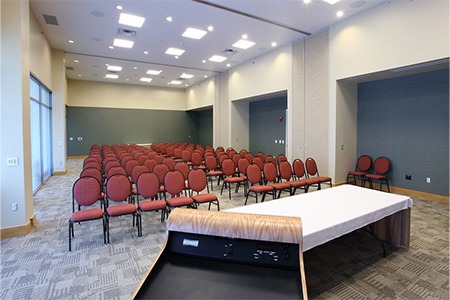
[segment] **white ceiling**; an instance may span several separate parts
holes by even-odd
[[[387,1],[385,0],[343,0],[333,5],[321,0],[312,0],[307,4],[302,0],[115,0],[30,0],[31,8],[38,20],[52,48],[65,51],[66,75],[68,79],[134,84],[174,88],[185,88],[272,50],[271,42],[276,42],[278,47],[304,38],[329,26],[334,23]],[[142,29],[119,24],[118,20],[121,12],[144,17],[145,21]],[[189,27],[205,30],[211,25],[215,28],[199,40],[182,37],[182,33]],[[130,49],[116,47],[109,49],[116,37],[134,40],[134,47]],[[231,46],[244,34],[248,35],[248,40],[257,43],[252,47],[245,50]],[[106,64],[123,66],[118,79],[104,79],[107,73]],[[186,50],[178,59],[164,52],[170,47]],[[167,83],[178,78],[184,73],[195,75],[190,79],[184,79],[182,85],[173,85]],[[221,63],[207,61],[213,55],[221,55],[229,58]],[[42,15],[56,16],[58,25],[47,24]],[[134,30],[137,34],[132,38],[119,34],[120,29]],[[163,70],[158,76],[145,74],[148,69]],[[151,83],[139,82],[141,77],[152,77]],[[335,15],[340,9],[345,15],[339,18]],[[224,53],[225,49],[234,50],[238,53]],[[173,22],[166,21],[166,16],[172,16]],[[116,9],[116,5],[124,6],[122,11]]]

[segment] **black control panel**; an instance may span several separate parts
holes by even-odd
[[[229,238],[171,231],[169,235],[168,244],[168,251],[180,254],[225,261],[284,268],[295,269],[299,269],[299,248],[298,244],[263,241]]]

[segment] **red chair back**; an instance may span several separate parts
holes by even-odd
[[[92,205],[101,199],[101,190],[100,183],[96,178],[87,176],[86,177],[82,177],[76,180],[72,188],[72,195],[73,199],[78,205],[83,206],[88,206]]]
[[[390,161],[385,157],[378,157],[374,162],[374,172],[379,175],[383,175],[389,172],[390,166]]]
[[[184,190],[185,186],[185,180],[183,175],[180,171],[176,170],[174,170],[166,173],[164,177],[164,185],[166,192],[167,192],[172,195],[178,195]]]
[[[367,172],[369,171],[372,165],[372,160],[370,156],[366,155],[362,155],[358,158],[357,163],[356,171]]]
[[[305,167],[303,161],[300,159],[295,159],[293,163],[293,169],[295,176],[299,179],[303,178],[305,175]]]
[[[161,184],[164,182],[164,178],[167,172],[169,172],[169,167],[165,164],[161,163],[157,163],[153,168],[152,172],[156,174],[158,176],[160,184]]]
[[[280,176],[281,178],[286,180],[287,181],[291,180],[292,174],[292,167],[290,163],[286,160],[287,161],[281,161],[279,166]]]
[[[128,200],[131,195],[131,183],[129,179],[126,175],[120,174],[116,174],[111,176],[106,183],[106,192],[108,200],[111,200],[115,202],[122,202]]]
[[[153,198],[157,196],[160,190],[160,185],[158,176],[156,174],[148,172],[143,172],[138,178],[136,184],[137,191],[139,195],[146,199],[148,199]]]
[[[269,182],[276,182],[277,178],[277,169],[275,164],[271,162],[266,162],[263,167],[264,178]]]
[[[204,171],[200,169],[193,169],[189,172],[188,177],[188,182],[189,186],[192,190],[196,192],[200,192],[206,188],[207,184],[207,179],[206,175]]]
[[[249,165],[248,166],[246,172],[247,180],[252,184],[256,184],[260,182],[261,182],[262,177],[261,172],[259,165],[253,163]]]

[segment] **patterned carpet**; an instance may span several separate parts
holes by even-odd
[[[68,175],[51,178],[34,196],[37,227],[28,235],[1,240],[1,282],[0,299],[129,299],[144,274],[148,269],[165,239],[165,225],[159,221],[159,212],[143,214],[143,238],[138,238],[130,217],[111,219],[111,243],[104,246],[101,222],[96,221],[76,224],[72,252],[68,252],[68,220],[71,213],[71,188],[81,169],[82,160],[68,160]],[[387,257],[383,259],[381,247],[373,237],[361,231],[354,232],[328,243],[305,252],[305,266],[310,299],[449,299],[449,208],[447,204],[418,199],[414,199],[411,228],[411,245],[409,250],[387,248]],[[225,193],[220,198],[221,210],[243,205],[244,201],[242,193],[233,195],[230,201]],[[215,187],[214,192],[218,193],[219,188]]]

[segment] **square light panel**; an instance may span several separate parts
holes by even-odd
[[[332,5],[333,5],[338,2],[342,0],[322,0],[324,1]]]
[[[144,77],[140,78],[140,81],[144,82],[148,82],[148,83],[152,81],[152,78],[151,78]]]
[[[175,48],[171,48],[171,47],[167,49],[165,53],[169,55],[172,55],[177,56],[181,55],[186,51],[184,50]]]
[[[190,74],[183,73],[180,77],[181,78],[185,79],[189,79],[194,77],[194,75]]]
[[[119,19],[119,23],[125,25],[141,28],[142,27],[145,20],[145,18],[137,16],[131,15],[132,14],[121,13]]]
[[[225,57],[217,55],[213,55],[213,56],[209,58],[209,61],[218,62],[222,62],[226,60],[228,58],[226,57]]]
[[[184,37],[186,37],[194,39],[201,39],[207,32],[205,31],[193,28],[187,28],[187,30],[181,35]]]
[[[170,82],[170,84],[177,85],[181,84],[182,82],[183,81],[174,80]]]
[[[233,47],[236,47],[242,49],[247,49],[253,46],[254,44],[255,46],[255,43],[250,41],[241,39],[242,40],[240,40],[234,44],[233,43]]]
[[[123,69],[122,68],[121,66],[116,66],[108,65],[107,68],[108,71],[112,71],[119,72]]]
[[[161,70],[153,70],[149,69],[146,73],[146,74],[153,75],[158,75],[163,71]]]
[[[119,75],[115,74],[107,74],[106,73],[105,78],[112,79],[118,79]]]
[[[114,39],[114,41],[113,46],[127,48],[132,48],[134,44],[134,42],[132,41],[120,39]]]

